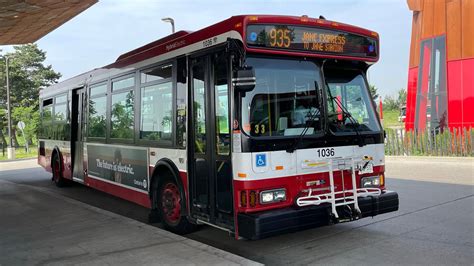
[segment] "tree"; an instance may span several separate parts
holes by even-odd
[[[401,106],[406,104],[406,101],[407,93],[405,89],[400,89],[397,93],[397,97],[390,96],[386,96],[383,102],[384,109],[387,110],[398,110]]]
[[[14,51],[5,55],[9,60],[10,94],[12,113],[12,132],[15,139],[16,125],[21,118],[32,131],[27,134],[29,134],[28,141],[31,141],[33,137],[37,134],[37,122],[34,117],[39,117],[39,106],[38,104],[39,90],[57,82],[61,74],[53,70],[51,65],[43,65],[47,54],[42,50],[40,50],[36,44],[26,44],[28,45],[14,46]],[[6,101],[6,86],[5,82],[6,77],[4,60],[0,60],[0,93],[1,101]],[[0,116],[0,130],[6,133],[6,115]],[[26,116],[26,112],[30,112],[31,115]]]
[[[404,89],[400,89],[398,92],[398,97],[399,105],[406,105],[407,93],[408,92]]]
[[[21,121],[25,122],[25,127],[23,131],[24,136],[28,143],[26,144],[32,144],[32,140],[36,135],[38,129],[39,121],[39,113],[37,110],[35,111],[36,106],[32,106],[22,107],[24,106],[15,107],[12,112],[12,121]]]
[[[399,107],[399,101],[392,96],[386,96],[383,101],[383,108],[386,110],[397,110]]]
[[[370,95],[371,95],[373,100],[375,100],[379,97],[376,86],[374,85],[369,85],[369,89]]]

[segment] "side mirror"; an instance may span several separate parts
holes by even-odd
[[[246,92],[251,91],[255,88],[256,82],[255,72],[253,68],[251,67],[244,67],[246,68],[239,69],[236,71],[235,76],[232,80],[235,90],[241,92]]]

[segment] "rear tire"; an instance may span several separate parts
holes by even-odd
[[[67,181],[62,177],[62,170],[60,157],[57,152],[53,155],[52,164],[52,171],[53,177],[52,175],[52,180],[58,188],[59,187],[63,187],[67,185]]]
[[[193,232],[197,229],[197,225],[190,223],[186,216],[181,215],[182,208],[184,207],[181,198],[181,194],[178,185],[173,181],[169,179],[165,179],[158,187],[157,200],[157,207],[161,222],[166,229],[174,233],[182,235],[187,234]]]

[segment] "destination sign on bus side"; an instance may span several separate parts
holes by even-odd
[[[377,43],[376,39],[358,35],[342,31],[325,29],[312,27],[306,27],[286,25],[249,25],[247,28],[247,35],[246,39],[248,47],[258,47],[310,52],[326,54],[334,54],[359,57],[368,57],[377,58]]]

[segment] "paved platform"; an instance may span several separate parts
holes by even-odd
[[[44,188],[31,186],[0,179],[0,265],[133,265],[182,264],[207,265],[258,265],[258,263],[216,248],[171,233],[163,230],[80,202],[63,196]],[[17,168],[31,163],[18,161],[10,164],[0,163],[0,170]]]
[[[385,175],[391,178],[432,182],[463,185],[474,185],[474,157],[446,157],[424,156],[386,156],[386,170]]]

